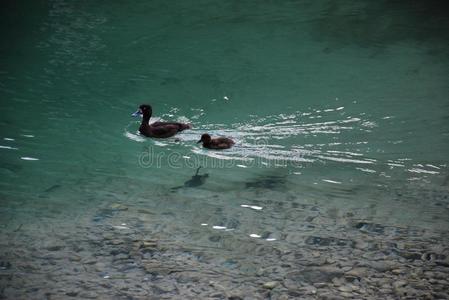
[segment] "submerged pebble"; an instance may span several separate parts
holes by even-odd
[[[263,285],[264,288],[269,289],[274,289],[278,284],[278,282],[274,281],[268,281],[270,282],[265,282]]]

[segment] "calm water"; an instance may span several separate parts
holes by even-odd
[[[281,3],[250,1],[136,1],[131,4],[118,1],[56,1],[5,1],[1,9],[0,84],[0,224],[3,234],[17,230],[30,233],[28,243],[43,243],[42,237],[61,231],[69,235],[82,225],[88,227],[127,224],[149,229],[161,239],[206,250],[217,244],[214,234],[228,230],[227,235],[238,240],[240,245],[255,243],[280,243],[286,248],[291,247],[291,229],[302,232],[306,221],[290,209],[304,204],[318,207],[322,218],[334,224],[343,224],[348,213],[354,220],[367,220],[384,225],[423,229],[437,235],[449,229],[449,114],[449,25],[444,9],[435,2],[343,1],[337,5],[332,1],[285,1]],[[153,140],[141,137],[137,132],[140,120],[130,117],[140,103],[152,104],[155,118],[193,123],[193,129],[166,140]],[[219,152],[203,150],[195,143],[203,132],[234,137],[238,144],[232,149]],[[127,206],[121,219],[103,216],[97,212],[112,205]],[[200,186],[178,188],[193,176],[198,166],[203,166],[199,174],[209,174]],[[235,254],[246,251],[234,245],[221,247]],[[140,218],[138,210],[151,211],[152,218]],[[8,246],[3,242],[1,252],[8,252]]]

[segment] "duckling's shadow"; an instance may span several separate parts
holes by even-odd
[[[282,190],[285,188],[286,180],[286,176],[276,176],[270,175],[272,176],[262,176],[256,179],[256,180],[245,182],[245,188],[262,189],[278,190]]]
[[[171,188],[171,192],[174,192],[179,189],[184,188],[195,188],[200,186],[204,184],[209,175],[208,173],[202,175],[198,175],[200,168],[201,170],[201,165],[200,167],[198,167],[195,174],[181,186]]]

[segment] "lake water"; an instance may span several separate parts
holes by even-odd
[[[1,4],[0,87],[0,299],[164,299],[324,299],[328,297],[441,299],[449,297],[449,172],[449,24],[445,6],[436,1],[281,1],[135,1],[131,4],[118,1],[6,1]],[[194,127],[172,138],[155,140],[138,135],[139,120],[130,116],[142,102],[153,105],[153,118],[191,123]],[[196,141],[202,133],[233,137],[237,144],[231,149],[220,151],[202,149]],[[199,167],[199,185],[188,185]]]

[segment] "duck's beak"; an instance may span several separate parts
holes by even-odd
[[[197,144],[202,142],[202,140],[198,140],[200,141],[197,141]]]
[[[132,114],[133,117],[137,117],[142,115],[142,112],[139,110],[137,111]]]

